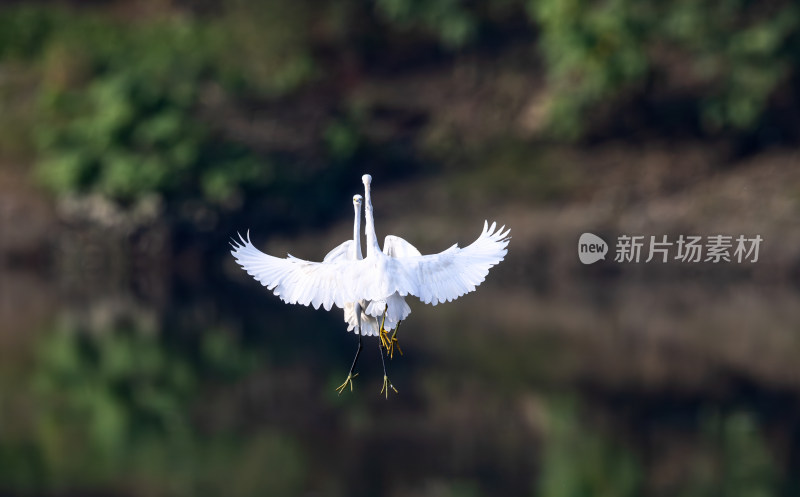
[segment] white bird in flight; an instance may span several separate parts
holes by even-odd
[[[476,289],[484,280],[490,268],[502,261],[506,254],[510,230],[486,222],[480,236],[467,247],[459,248],[457,244],[438,254],[424,255],[402,238],[390,235],[385,238],[383,252],[378,245],[370,193],[371,175],[361,177],[365,188],[366,206],[365,211],[366,223],[367,257],[359,260],[360,250],[359,216],[357,212],[351,256],[347,255],[352,244],[349,240],[330,252],[322,262],[310,262],[288,255],[286,259],[271,256],[256,249],[248,236],[232,243],[232,254],[245,271],[287,303],[309,305],[317,309],[321,306],[329,311],[334,305],[344,309],[349,323],[348,305],[352,305],[359,337],[375,327],[369,319],[382,316],[382,325],[377,333],[383,337],[384,329],[394,330],[411,311],[403,297],[415,295],[424,303],[435,305],[441,302],[448,302]],[[386,376],[384,366],[384,390],[388,394],[387,384],[394,389]],[[349,383],[352,389],[352,369],[341,389]],[[354,196],[356,212],[359,207]]]
[[[344,319],[348,326],[347,331],[354,331],[358,336],[358,347],[352,364],[346,380],[336,389],[340,395],[349,384],[351,392],[353,388],[352,380],[358,375],[353,373],[362,348],[362,336],[377,336],[380,332],[383,339],[385,331],[382,324],[378,325],[378,318],[365,313],[369,303],[362,301],[345,303],[344,314]],[[353,239],[344,242],[329,252],[323,259],[323,263],[338,260],[359,260],[363,259],[361,247],[361,225],[360,221],[362,200],[361,195],[354,195],[353,202],[355,215]],[[381,341],[378,343],[385,377],[387,379]],[[390,342],[393,351],[394,343]],[[396,391],[390,383],[390,387]]]
[[[361,208],[363,201],[361,195],[353,195],[354,214],[355,212],[353,239],[344,242],[329,252],[323,259],[323,263],[331,262],[337,260],[359,260],[363,259],[361,247],[361,238],[360,233],[361,225],[360,220],[361,212]],[[364,301],[346,303],[344,309],[344,319],[348,326],[347,331],[354,331],[354,333],[359,335],[374,336],[378,335],[379,326],[375,317],[370,318],[365,312],[366,306]]]

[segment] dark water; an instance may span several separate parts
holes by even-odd
[[[354,391],[336,395],[355,351],[356,337],[345,332],[340,311],[327,312],[284,304],[238,272],[220,270],[207,278],[171,278],[140,274],[131,280],[104,285],[105,278],[53,278],[8,270],[0,278],[0,489],[2,495],[237,496],[263,495],[400,496],[740,496],[797,495],[800,440],[800,333],[800,296],[793,289],[746,282],[711,284],[693,281],[585,280],[563,281],[536,289],[492,277],[475,293],[435,309],[413,301],[411,317],[400,330],[404,355],[387,362],[388,374],[400,393],[380,397],[382,372],[376,339],[366,339]]]

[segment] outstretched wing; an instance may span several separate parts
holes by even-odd
[[[350,257],[351,254],[355,255],[355,249],[354,244],[356,243],[352,240],[347,240],[332,250],[324,257],[323,262],[330,262],[338,260],[355,259],[355,257]]]
[[[399,258],[400,257],[408,257],[421,256],[422,254],[411,244],[402,238],[392,235],[386,235],[383,247],[383,253],[391,257]]]
[[[486,221],[483,230],[476,241],[463,249],[455,245],[438,254],[393,259],[401,265],[416,283],[417,295],[422,302],[435,305],[440,302],[451,301],[469,292],[474,291],[479,284],[483,282],[490,268],[502,261],[506,254],[510,230],[503,231],[506,226],[496,229],[496,222],[489,227]]]
[[[231,244],[233,249],[231,253],[244,270],[285,302],[293,304],[312,305],[316,310],[322,305],[327,311],[334,305],[344,309],[345,303],[357,300],[346,283],[351,279],[342,276],[352,269],[352,265],[361,262],[341,259],[330,260],[322,263],[305,261],[289,255],[285,258],[274,257],[260,251],[253,246],[248,233],[247,240],[239,236],[241,243],[234,240]]]

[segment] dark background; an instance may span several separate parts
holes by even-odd
[[[615,0],[340,0],[154,0],[75,2],[0,2],[0,494],[12,496],[229,496],[262,495],[419,496],[792,496],[800,492],[800,225],[800,118],[800,10],[795,2]],[[330,312],[283,304],[237,267],[227,251],[229,237],[249,229],[256,245],[266,252],[315,260],[352,235],[352,194],[363,193],[360,177],[371,173],[378,235],[400,235],[427,254],[475,239],[485,218],[511,227],[509,254],[476,292],[435,308],[410,299],[412,313],[400,332],[404,355],[387,363],[397,395],[380,397],[381,368],[375,339],[366,340],[354,392],[336,396],[356,348],[338,309]],[[619,235],[670,236],[762,236],[759,258],[755,263],[613,262],[614,243]],[[584,231],[600,235],[612,244],[610,257],[589,267],[578,263],[577,240]]]

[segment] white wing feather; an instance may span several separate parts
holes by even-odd
[[[394,235],[387,235],[385,238],[382,252],[388,256],[398,258],[419,256],[423,255],[414,246],[402,238]]]
[[[324,257],[323,262],[330,262],[338,260],[355,260],[355,242],[352,240],[347,240],[332,250]]]
[[[370,301],[385,301],[391,298],[415,295],[423,302],[435,305],[441,302],[451,301],[475,289],[485,278],[490,268],[502,261],[507,252],[509,230],[496,229],[496,222],[490,226],[485,222],[483,231],[476,241],[463,249],[455,245],[438,254],[401,257],[369,258],[362,260],[346,260],[332,254],[339,251],[347,242],[328,254],[330,258],[324,263],[310,262],[289,255],[286,259],[270,256],[253,247],[248,235],[247,241],[240,236],[241,243],[234,241],[232,253],[238,263],[251,275],[287,303],[309,305],[317,309],[322,305],[327,311],[334,305],[343,309],[347,303],[363,300]],[[398,237],[392,237],[391,250],[408,251],[417,249]]]
[[[469,292],[474,291],[479,284],[483,282],[490,268],[502,261],[506,254],[510,230],[503,231],[505,226],[496,230],[496,222],[489,227],[486,221],[483,230],[476,241],[463,249],[455,245],[438,254],[392,259],[403,266],[406,272],[416,283],[417,295],[422,302],[435,305],[441,302],[451,301]]]
[[[363,262],[337,259],[323,263],[311,262],[296,258],[290,255],[286,258],[280,258],[268,255],[255,248],[250,240],[249,233],[246,240],[240,236],[241,243],[233,240],[231,253],[244,270],[285,302],[293,304],[311,305],[316,309],[322,306],[329,311],[333,305],[344,309],[345,304],[357,300],[352,288],[346,284],[353,279],[343,276],[358,269],[353,266]]]

